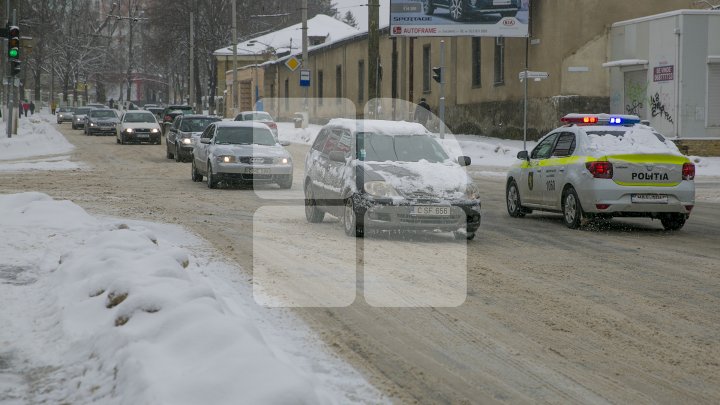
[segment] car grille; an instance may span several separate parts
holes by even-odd
[[[149,128],[136,128],[135,127],[134,132],[139,133],[151,133],[151,129]]]
[[[424,224],[445,225],[449,225],[457,223],[460,219],[462,215],[453,215],[445,217],[423,216],[418,216],[407,214],[397,214],[398,219],[401,223],[416,224]]]
[[[272,164],[274,160],[273,158],[269,157],[254,157],[242,156],[244,157],[240,157],[240,162],[246,164]]]
[[[407,198],[416,202],[423,203],[436,203],[440,201],[435,195],[429,193],[423,192],[414,192],[406,195]]]

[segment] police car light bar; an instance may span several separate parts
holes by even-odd
[[[640,118],[634,115],[619,115],[597,114],[569,114],[561,118],[561,122],[569,124],[584,125],[630,125],[637,124],[641,122]]]

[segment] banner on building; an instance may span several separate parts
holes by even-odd
[[[390,31],[392,36],[479,36],[502,37],[528,37],[530,0],[390,0]]]

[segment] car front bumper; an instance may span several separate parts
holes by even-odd
[[[380,200],[365,196],[355,195],[355,207],[366,207],[364,211],[364,227],[373,229],[386,230],[427,231],[429,230],[454,231],[465,228],[467,232],[474,232],[479,228],[481,221],[481,205],[479,201],[473,200],[468,200],[445,203],[428,203],[405,200],[398,202],[390,200]],[[413,210],[418,206],[427,207],[450,207],[449,215],[425,215],[415,214]]]
[[[590,213],[601,213],[619,216],[652,216],[657,213],[678,213],[689,214],[695,203],[695,187],[693,181],[681,181],[678,185],[669,187],[655,186],[620,186],[610,179],[605,180],[595,179],[590,187],[583,189],[578,189],[579,198],[584,211]],[[632,196],[637,194],[644,195],[654,195],[667,196],[667,203],[642,203],[632,202]],[[599,204],[610,205],[602,210],[596,206]]]
[[[125,137],[124,138],[126,142],[150,142],[155,143],[159,142],[161,138],[161,132],[155,133],[140,133],[134,132],[132,133],[124,132],[120,135]]]
[[[88,126],[86,131],[90,134],[97,134],[95,133],[107,134],[111,135],[115,133],[117,129],[113,126],[108,127],[104,126]]]
[[[292,165],[252,165],[240,163],[215,163],[213,166],[213,174],[216,178],[228,181],[259,182],[277,182],[282,177],[294,174]]]

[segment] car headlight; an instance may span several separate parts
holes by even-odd
[[[217,157],[218,162],[225,163],[235,163],[236,161],[236,157],[234,156],[226,155],[222,155]]]
[[[275,158],[275,164],[280,164],[285,165],[290,164],[291,160],[291,159],[287,157],[282,157],[284,158]]]
[[[468,184],[466,190],[465,189],[465,194],[467,198],[472,200],[476,200],[480,199],[480,188],[474,184]]]
[[[159,129],[155,128],[152,128],[151,131],[151,133],[159,133]]]
[[[90,126],[93,127],[96,125],[94,123],[90,123]]]
[[[400,195],[393,186],[384,181],[371,181],[365,183],[364,186],[365,192],[372,196],[384,198],[399,197]]]
[[[192,139],[190,138],[183,138],[182,141],[182,143],[188,145],[186,144],[190,144],[192,143]]]
[[[126,127],[125,132],[129,133],[133,133],[135,131],[131,128],[127,128]]]

